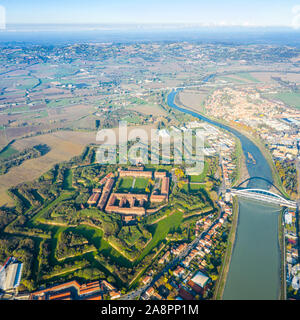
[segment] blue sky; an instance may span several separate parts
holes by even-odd
[[[43,0],[0,0],[0,5],[6,8],[6,23],[13,23],[119,23],[194,23],[206,25],[283,26],[291,26],[298,13],[300,24],[300,1],[288,0],[253,0],[251,1],[239,0],[147,0]],[[293,15],[292,8],[298,5],[299,9]]]

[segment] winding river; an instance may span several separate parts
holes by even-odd
[[[223,296],[223,300],[274,300],[279,298],[280,288],[280,250],[278,240],[278,219],[280,211],[279,207],[267,205],[259,202],[239,199],[239,216],[235,241]],[[236,130],[230,127],[209,119],[202,115],[187,109],[181,108],[175,104],[175,98],[178,91],[173,90],[167,97],[167,102],[170,107],[191,115],[230,132],[236,136],[241,142],[243,151],[245,155],[247,167],[250,177],[262,177],[273,182],[271,170],[267,161],[257,146],[245,136]],[[251,180],[247,183],[249,187],[268,188],[269,184],[265,181],[261,180]],[[255,161],[248,156],[250,152]]]

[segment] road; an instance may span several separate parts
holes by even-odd
[[[215,225],[221,216],[222,210],[219,210],[219,212],[218,216],[214,221],[210,227],[195,238],[187,247],[184,251],[173,260],[167,264],[161,272],[154,277],[150,284],[144,286],[134,291],[122,296],[119,300],[134,300],[138,298],[144,294],[151,286],[153,286],[156,281],[166,272],[182,261],[190,252],[193,249],[197,246],[202,237],[206,235],[209,230]],[[219,188],[218,193],[218,195],[221,195],[226,189],[224,183],[224,179],[222,179],[222,183]],[[177,178],[173,169],[172,171],[172,178],[176,185],[177,183]],[[220,156],[220,161],[219,163],[222,169],[221,161],[222,161],[221,157]]]
[[[192,242],[188,244],[187,248],[173,260],[166,265],[163,270],[154,277],[150,284],[144,286],[132,292],[122,296],[119,300],[134,300],[138,298],[144,294],[150,287],[154,285],[157,280],[165,273],[169,271],[168,270],[172,268],[182,261],[190,252],[192,250],[197,246],[202,237],[204,237],[212,227],[216,224],[219,219],[221,215],[221,211],[220,211],[218,216],[210,227],[195,238]]]

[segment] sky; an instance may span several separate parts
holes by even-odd
[[[0,9],[5,12],[6,24],[24,23],[29,24],[75,24],[138,23],[164,23],[168,24],[172,23],[195,24],[207,26],[292,26],[296,28],[300,28],[300,0],[205,0],[103,0],[0,0]]]

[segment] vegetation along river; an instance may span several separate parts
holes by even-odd
[[[278,217],[280,213],[280,208],[267,205],[263,203],[239,198],[239,216],[235,241],[223,296],[223,300],[254,300],[263,299],[274,300],[279,298],[280,288],[280,251],[278,239]],[[173,90],[167,97],[167,102],[170,107],[191,115],[230,132],[236,136],[241,142],[243,151],[245,155],[248,170],[250,177],[262,177],[273,182],[270,166],[257,146],[245,136],[236,130],[230,127],[214,121],[198,113],[177,106],[174,101],[177,91]],[[249,181],[247,186],[265,189],[271,187],[266,181],[253,179]],[[253,157],[255,161],[249,157],[249,155]]]

